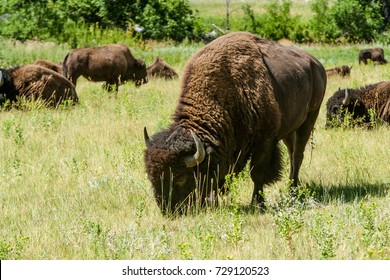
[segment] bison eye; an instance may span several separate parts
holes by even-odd
[[[339,106],[333,106],[332,111],[334,113],[338,113],[339,111]]]

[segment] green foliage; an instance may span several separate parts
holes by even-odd
[[[267,7],[265,13],[258,17],[256,17],[253,11],[249,5],[244,5],[242,8],[245,14],[246,18],[246,30],[250,32],[256,33],[268,39],[277,40],[284,38],[290,38],[294,32],[295,28],[299,21],[297,16],[291,16],[290,12],[292,3],[290,0],[273,0]]]
[[[142,38],[149,39],[155,39],[159,40],[166,39],[171,39],[175,41],[182,41],[186,38],[192,39],[196,39],[200,37],[202,30],[200,22],[197,18],[195,12],[193,12],[189,3],[187,0],[152,0],[147,2],[142,12],[136,17],[135,21],[146,29]]]
[[[111,38],[112,30],[121,30],[121,39],[128,37],[127,31],[131,25],[138,24],[145,28],[144,38],[157,40],[170,39],[180,42],[186,38],[193,39],[199,38],[203,32],[202,23],[191,8],[187,0],[161,0],[145,1],[138,1],[132,2],[120,0],[115,1],[101,0],[61,0],[53,1],[49,0],[35,1],[26,1],[15,0],[6,2],[0,11],[3,15],[0,19],[0,36],[17,39],[23,41],[28,39],[51,40],[68,43],[73,47],[85,45],[86,37],[91,37],[87,42],[100,41],[102,34],[95,33],[103,33],[105,38]]]
[[[348,39],[349,42],[373,42],[378,34],[379,27],[384,25],[384,20],[380,12],[381,7],[381,3],[376,1],[354,0],[336,0],[332,8],[332,15],[335,23],[340,31],[342,36]]]
[[[28,237],[18,236],[19,237],[15,237],[13,241],[6,240],[4,239],[0,239],[0,260],[17,260],[21,259],[21,254],[24,248],[24,247],[28,240]]]
[[[332,228],[333,222],[332,215],[325,216],[324,214],[318,213],[311,231],[314,239],[318,245],[321,255],[321,259],[331,259],[335,257],[335,234]]]
[[[340,36],[340,32],[338,30],[331,13],[329,5],[328,0],[314,0],[310,6],[311,10],[314,12],[314,16],[310,19],[309,24],[310,32],[312,37],[314,41],[323,42],[331,42],[335,40]]]

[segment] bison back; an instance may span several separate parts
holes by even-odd
[[[39,99],[45,100],[51,105],[56,105],[62,101],[67,100],[73,100],[74,102],[78,102],[78,97],[74,85],[64,77],[56,72],[41,66],[33,64],[28,64],[18,68],[12,74],[14,83],[19,96],[34,100]]]

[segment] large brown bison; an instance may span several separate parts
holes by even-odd
[[[55,63],[48,60],[43,59],[39,59],[35,61],[34,62],[33,64],[39,65],[43,67],[45,67],[54,71],[61,74],[62,76],[63,71],[62,67],[62,63]]]
[[[177,72],[160,57],[158,56],[154,62],[150,65],[147,68],[147,72],[149,77],[153,78],[154,77],[169,79],[175,79],[179,78]]]
[[[327,109],[327,117],[326,126],[327,128],[337,126],[344,122],[345,115],[348,111],[353,120],[358,120],[366,124],[372,122],[372,111],[370,114],[370,110],[375,110],[376,119],[377,118],[390,124],[390,82],[386,81],[387,82],[381,82],[356,89],[340,89],[334,93],[332,97],[329,98],[326,105]]]
[[[384,57],[384,50],[381,48],[371,48],[367,49],[364,49],[359,52],[359,60],[358,58],[359,64],[362,62],[365,64],[367,64],[367,60],[371,60],[373,62],[377,62],[380,64],[385,64],[388,62],[387,61]]]
[[[56,106],[66,100],[71,100],[75,103],[78,102],[78,97],[74,85],[64,77],[56,72],[41,66],[33,64],[28,64],[23,66],[7,69],[0,69],[0,92],[3,96],[2,100],[9,100],[12,102],[16,101],[20,98],[25,98],[29,100],[42,100],[49,106]]]
[[[66,56],[63,62],[63,75],[76,85],[77,80],[81,75],[92,81],[106,81],[105,87],[110,90],[112,89],[112,85],[115,85],[115,89],[118,90],[118,86],[125,81],[134,81],[137,86],[147,82],[146,64],[140,59],[134,58],[127,45],[121,44],[111,44],[109,45],[92,48],[81,48],[70,51]]]
[[[352,68],[352,65],[351,67],[347,65],[343,65],[341,66],[335,67],[328,69],[326,69],[326,73],[328,77],[335,75],[338,75],[342,77],[345,77],[350,75],[350,72]]]
[[[297,189],[299,171],[303,158],[305,147],[314,127],[324,95],[327,80],[324,67],[316,58],[294,47],[286,47],[272,41],[268,41],[246,32],[234,32],[220,37],[204,47],[187,62],[183,75],[180,95],[172,123],[169,127],[149,138],[145,127],[144,134],[146,148],[144,157],[147,175],[152,184],[157,203],[163,213],[185,212],[192,204],[201,205],[213,202],[218,191],[222,189],[227,174],[240,172],[251,158],[250,172],[254,185],[252,203],[264,208],[263,186],[281,178],[282,159],[279,141],[283,140],[288,149],[290,160],[290,178],[293,182],[292,193]]]

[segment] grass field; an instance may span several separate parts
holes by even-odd
[[[153,80],[137,89],[132,83],[120,86],[118,96],[103,91],[100,83],[94,83],[81,79],[76,87],[81,103],[73,108],[66,107],[55,110],[33,107],[27,111],[13,110],[0,112],[0,259],[390,259],[390,131],[388,126],[380,125],[370,130],[362,128],[341,128],[325,131],[325,101],[340,87],[355,87],[390,79],[390,66],[357,65],[358,50],[364,45],[332,46],[314,46],[303,45],[297,46],[316,56],[327,68],[344,64],[353,66],[350,78],[329,78],[325,98],[311,143],[307,148],[301,172],[301,179],[307,198],[301,203],[290,201],[287,190],[287,156],[283,180],[265,189],[268,209],[265,213],[250,210],[249,205],[253,186],[247,170],[232,180],[230,184],[232,191],[221,207],[202,211],[198,214],[169,219],[162,216],[155,202],[144,170],[143,157],[144,148],[143,126],[152,134],[166,127],[174,110],[180,87],[180,81]],[[49,43],[0,41],[0,67],[29,63],[40,57],[60,62],[69,49],[65,46],[57,46]],[[181,74],[186,60],[202,45],[158,45],[131,46],[134,56],[143,58],[149,65],[158,54]],[[390,53],[390,47],[384,47],[386,53]]]

